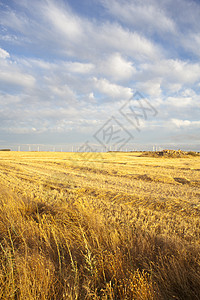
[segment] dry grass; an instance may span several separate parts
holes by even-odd
[[[200,194],[199,187],[200,157],[164,159],[147,157],[140,157],[140,153],[104,153],[101,160],[95,156],[88,161],[85,156],[77,153],[32,153],[2,152],[0,158],[0,299],[59,299],[122,299],[200,299]]]
[[[154,157],[159,158],[157,157],[174,158],[183,158],[183,157],[187,158],[189,156],[200,156],[200,154],[199,152],[189,151],[189,152],[178,150],[171,150],[165,149],[167,150],[155,151],[149,151],[142,153],[141,157]]]

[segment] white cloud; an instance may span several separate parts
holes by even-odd
[[[12,29],[16,31],[21,31],[19,32],[25,33],[29,25],[30,27],[28,18],[24,17],[24,15],[22,14],[17,14],[14,10],[10,10],[7,6],[8,10],[7,11],[1,10],[0,15],[1,19],[0,20],[0,24],[7,27]]]
[[[180,93],[176,93],[176,95],[166,97],[166,98],[164,101],[165,105],[167,106],[169,111],[170,111],[170,108],[177,110],[177,109],[183,112],[184,111],[185,112],[185,116],[188,116],[190,113],[191,120],[197,114],[198,116],[200,105],[200,99],[199,94],[196,93],[195,90],[194,90],[190,88],[183,88],[183,89],[178,92]]]
[[[93,92],[91,92],[90,94],[89,92],[89,97],[88,97],[90,101],[95,101],[95,97]]]
[[[56,85],[49,87],[53,93],[55,95],[64,100],[68,103],[74,101],[76,99],[76,95],[75,94],[69,87],[70,86],[65,85],[61,86],[62,85],[58,86],[60,85]],[[61,104],[64,105],[64,104],[65,103]]]
[[[37,130],[36,128],[32,128],[18,127],[12,127],[8,128],[3,128],[0,130],[14,134],[32,134],[36,132]]]
[[[187,97],[191,97],[192,100],[194,96],[195,98],[196,96],[196,94],[194,90],[190,88],[187,88],[183,90],[181,94],[182,96]]]
[[[185,36],[184,34],[181,38],[181,42],[184,48],[191,52],[197,56],[200,57],[200,50],[199,52],[200,46],[200,31],[197,33],[191,33]]]
[[[163,78],[162,83],[167,85],[170,83],[174,84],[173,85],[178,83],[183,85],[186,84],[193,84],[199,80],[200,80],[200,64],[198,63],[193,63],[176,59],[164,59],[162,60],[158,60],[152,64],[142,64],[141,67],[141,72],[142,73],[138,74],[138,79],[145,81],[153,78]]]
[[[64,62],[64,67],[66,67],[66,70],[73,73],[86,74],[92,72],[94,68],[94,65],[92,63],[88,63],[72,62],[66,62],[65,64]]]
[[[130,88],[121,86],[110,82],[106,79],[102,78],[100,79],[94,78],[94,81],[95,85],[99,92],[100,92],[108,96],[109,97],[116,99],[116,98],[120,100],[129,99],[132,95],[132,89]]]
[[[115,53],[111,55],[103,62],[99,62],[100,67],[99,68],[99,69],[101,73],[110,77],[114,80],[118,81],[123,80],[129,80],[133,76],[136,71],[134,67],[132,62],[130,61],[125,60],[120,53]]]
[[[183,83],[193,83],[200,79],[200,64],[196,63],[195,64],[186,62],[185,61],[175,60],[167,60],[166,63],[165,68],[166,66],[166,71],[163,73],[169,76],[168,80],[169,79],[171,78],[172,81],[175,80],[179,81]]]
[[[6,84],[12,84],[25,87],[33,87],[35,83],[35,79],[33,76],[26,74],[21,73],[23,72],[14,72],[4,71],[0,73],[0,81],[5,83]]]
[[[155,79],[145,81],[143,82],[139,82],[137,86],[140,91],[147,94],[151,97],[160,97],[162,93],[161,85],[162,79],[160,78],[153,78]]]
[[[173,93],[171,94],[177,93],[181,90],[182,86],[182,85],[181,83],[177,83],[169,82],[165,80],[164,83],[163,87],[165,87],[165,90],[166,88],[168,94],[170,94]]]
[[[5,50],[1,48],[0,49],[0,59],[5,59],[10,57],[10,54]]]
[[[6,51],[0,48],[0,58],[3,57],[3,59],[0,59],[0,85],[2,90],[10,90],[15,89],[17,85],[18,86],[22,88],[32,88],[36,85],[36,80],[31,67],[31,63],[28,63],[28,60],[21,59],[17,59],[15,60],[9,56],[11,55]]]
[[[171,106],[182,108],[186,107],[191,106],[195,103],[192,102],[194,102],[192,98],[193,97],[168,97],[166,101],[165,100],[165,104],[167,104]]]
[[[80,38],[82,33],[82,28],[78,18],[70,12],[68,7],[68,11],[64,6],[63,8],[58,6],[57,4],[52,1],[48,1],[48,5],[45,5],[44,9],[44,13],[49,19],[53,26],[66,36],[71,40]]]
[[[142,29],[145,31],[149,31],[166,32],[176,32],[176,26],[172,18],[170,18],[162,8],[161,5],[157,5],[156,1],[139,1],[133,0],[129,1],[109,0],[101,0],[102,4],[103,4],[110,14],[116,16],[117,19],[119,19],[127,24],[132,25],[136,28]]]
[[[51,70],[55,70],[58,64],[56,63],[51,62],[42,60],[43,59],[35,59],[31,58],[25,59],[20,58],[15,60],[21,65],[23,65],[27,68],[31,68],[30,69],[34,68],[47,70],[47,71]]]
[[[5,108],[5,105],[13,105],[17,103],[20,103],[21,101],[21,99],[19,95],[12,95],[0,93],[0,104],[3,108],[3,105]]]
[[[31,51],[41,49],[42,52],[46,51],[64,57],[68,56],[79,57],[78,61],[85,60],[96,61],[100,58],[105,60],[105,55],[112,53],[120,52],[122,56],[126,55],[131,57],[135,60],[152,59],[156,59],[162,56],[162,48],[158,46],[152,41],[142,34],[123,27],[118,23],[107,21],[99,23],[91,19],[80,17],[70,9],[68,5],[61,2],[49,1],[36,1],[29,2],[23,1],[20,3],[24,10],[24,6],[28,12],[28,16],[19,11],[19,15],[8,10],[6,15],[0,12],[0,17],[2,25],[14,29],[19,34],[23,35],[24,43],[21,39],[22,44],[29,49],[31,46]]]
[[[173,129],[182,130],[182,128],[197,128],[200,104],[199,92],[200,72],[200,64],[187,54],[196,52],[198,56],[200,26],[197,21],[197,12],[193,23],[192,18],[193,3],[186,5],[186,0],[177,0],[176,4],[171,0],[166,1],[150,0],[139,1],[135,0],[104,0],[104,7],[108,8],[109,14],[105,13],[98,1],[93,1],[92,5],[98,4],[99,11],[91,18],[89,13],[84,18],[84,10],[77,9],[75,4],[73,10],[68,6],[67,1],[43,0],[30,1],[26,0],[15,1],[15,10],[8,2],[0,12],[0,22],[4,31],[2,32],[0,54],[0,85],[2,92],[0,96],[1,110],[1,126],[7,128],[16,128],[16,133],[24,133],[37,134],[41,132],[66,132],[72,129],[78,131],[84,129],[86,134],[96,126],[101,126],[105,119],[118,112],[119,106],[133,95],[133,91],[137,90],[145,94],[146,98],[152,99],[152,103],[159,111],[158,116],[161,121],[154,120],[154,126],[162,124],[172,119]],[[188,12],[182,8],[192,6],[189,15],[190,21],[183,17]],[[149,122],[145,122],[145,129],[149,128]],[[180,14],[176,14],[181,6]],[[23,118],[24,123],[20,123]],[[9,53],[5,49],[9,49]]]
[[[20,64],[19,64],[16,62],[14,62],[10,59],[9,58],[8,54],[5,54],[8,59],[4,60],[0,60],[0,66],[1,70],[0,75],[0,83],[2,83],[4,88],[5,86],[6,88],[6,84],[12,85],[16,85],[24,87],[33,87],[35,83],[35,79],[34,76],[29,74],[25,71],[23,69]]]
[[[109,52],[120,52],[138,59],[156,58],[161,56],[161,49],[142,35],[124,28],[116,23],[107,22],[99,24],[87,19],[81,18],[71,11],[68,6],[61,7],[56,3],[49,1],[47,7],[44,7],[44,17],[50,21],[56,40],[58,35],[63,34],[64,41],[67,43],[62,45],[68,54],[80,56],[91,59],[91,55],[95,55],[95,60],[98,56],[102,57],[102,53]]]
[[[118,24],[112,24],[108,23],[97,29],[97,34],[94,32],[96,46],[102,48],[102,46],[108,50],[114,51],[122,53],[131,57],[135,60],[155,59],[162,56],[160,48],[142,35],[124,28]]]
[[[171,121],[175,126],[179,128],[182,127],[200,127],[200,121],[193,121],[187,120],[175,119],[171,119]]]

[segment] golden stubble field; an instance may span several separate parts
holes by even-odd
[[[200,157],[168,158],[140,157],[141,153],[105,153],[93,155],[88,158],[88,154],[81,153],[21,152],[0,152],[0,299],[123,299],[200,299]]]

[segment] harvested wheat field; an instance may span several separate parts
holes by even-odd
[[[0,159],[0,278],[0,299],[101,299],[167,299],[200,299],[200,157],[189,155],[182,157],[150,157],[136,153],[106,153],[89,155],[85,153],[16,152],[0,152]]]

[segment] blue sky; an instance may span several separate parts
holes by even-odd
[[[124,137],[123,147],[130,149],[145,148],[154,146],[200,150],[200,21],[200,1],[184,0],[167,1],[150,0],[146,1],[132,0],[57,0],[37,0],[33,1],[23,0],[0,0],[0,148],[7,147],[14,149],[20,145],[25,149],[30,145],[39,145],[48,151],[53,146],[68,149],[73,145],[77,147],[88,141],[93,149],[99,149],[104,145],[115,149],[114,138],[106,139],[104,135],[97,137],[97,133],[102,134],[108,124]],[[125,115],[132,106],[132,120]],[[141,95],[141,99],[134,99],[136,91]],[[146,114],[140,109],[146,105]],[[122,114],[122,107],[127,110]],[[127,139],[127,133],[131,138]]]

